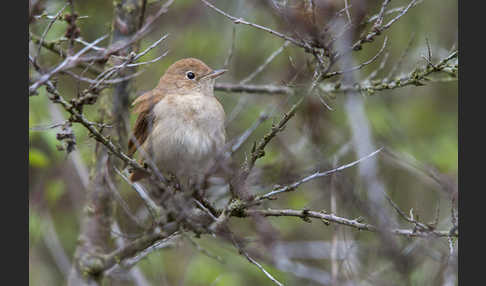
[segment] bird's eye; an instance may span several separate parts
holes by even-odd
[[[187,78],[192,80],[193,79],[195,78],[195,74],[192,72],[190,71],[186,73]]]

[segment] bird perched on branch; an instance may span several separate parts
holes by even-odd
[[[155,88],[139,97],[133,103],[133,112],[138,114],[133,130],[133,135],[128,144],[128,154],[131,156],[139,150],[145,163],[149,160],[164,174],[175,175],[183,187],[192,184],[208,171],[214,162],[217,155],[225,145],[225,113],[223,107],[214,96],[214,80],[227,70],[213,70],[200,60],[193,58],[186,58],[176,62],[169,67]],[[148,176],[146,172],[135,170],[129,178],[133,182],[140,180]]]

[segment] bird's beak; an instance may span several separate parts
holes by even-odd
[[[217,78],[227,71],[229,71],[226,69],[217,69],[219,70],[215,70],[207,74],[200,78],[202,79],[206,79],[206,78],[210,79],[214,79]]]

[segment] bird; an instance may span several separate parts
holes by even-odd
[[[228,70],[224,69],[214,70],[197,58],[185,58],[177,61],[171,65],[162,76],[157,86],[134,100],[132,104],[133,111],[137,116],[133,129],[131,138],[128,142],[128,155],[133,156],[138,150],[142,155],[142,161],[151,160],[160,172],[167,175],[176,177],[182,188],[191,186],[212,167],[218,154],[224,147],[226,139],[225,128],[225,113],[222,105],[214,95],[214,86],[215,80]],[[133,170],[129,178],[133,183],[149,176],[148,172]]]

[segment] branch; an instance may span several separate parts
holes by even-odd
[[[158,222],[158,220],[162,211],[160,207],[149,197],[144,189],[140,184],[136,183],[132,183],[127,177],[123,175],[123,173],[116,168],[115,169],[115,170],[122,179],[134,189],[142,200],[155,222]]]
[[[124,260],[132,258],[138,255],[148,249],[155,250],[153,246],[157,244],[168,240],[172,238],[177,234],[177,228],[175,223],[170,224],[165,224],[163,232],[148,234],[127,244],[124,246],[103,257],[103,263],[97,268],[92,270],[96,273],[100,273],[111,268],[117,264],[119,264]],[[145,256],[149,253],[145,253],[144,257]]]
[[[341,85],[341,83],[320,85],[320,89],[325,92],[336,93],[355,91],[360,92],[364,91],[371,95],[372,94],[377,91],[388,90],[405,87],[406,86],[421,86],[426,85],[424,81],[433,82],[440,82],[457,81],[457,77],[454,76],[457,74],[457,63],[451,64],[447,63],[458,56],[458,51],[456,50],[437,64],[433,66],[429,64],[423,69],[418,68],[412,72],[407,76],[391,81],[387,78],[350,85]],[[444,72],[454,75],[453,76],[435,79],[427,78],[430,74]]]
[[[65,9],[68,5],[68,3],[66,3],[57,13],[49,22],[48,25],[44,31],[39,41],[38,46],[37,52],[34,59],[34,62],[37,63],[37,60],[40,54],[41,49],[43,45],[45,38],[47,35],[47,34],[56,20],[58,20],[61,14]]]
[[[307,210],[277,209],[266,209],[264,210],[240,210],[237,212],[233,212],[231,215],[235,217],[246,217],[255,215],[259,215],[267,217],[271,216],[280,217],[298,217],[307,220],[310,218],[315,218],[320,219],[327,225],[331,222],[347,226],[361,230],[373,232],[378,232],[379,230],[373,225],[360,222],[358,219],[349,219],[326,213],[322,211],[320,212]],[[426,237],[430,236],[443,237],[451,237],[450,231],[421,230],[405,229],[400,229],[399,228],[386,230],[396,235],[412,237]],[[452,236],[458,237],[458,232],[454,232]]]
[[[60,64],[47,73],[42,75],[35,83],[29,86],[29,95],[31,95],[42,85],[47,81],[55,74],[59,72],[73,67],[79,59],[81,55],[85,53],[89,50],[99,42],[107,38],[107,34],[97,39],[73,56],[69,56]]]
[[[297,103],[293,105],[289,111],[285,113],[281,120],[277,124],[273,124],[270,132],[265,135],[256,146],[256,142],[252,149],[250,157],[250,160],[246,162],[246,165],[241,179],[245,180],[257,160],[265,155],[264,149],[269,142],[280,132],[284,129],[288,121],[295,115],[297,108],[301,105],[304,100],[304,97],[301,97]]]
[[[237,151],[250,136],[257,128],[261,124],[268,118],[268,114],[265,112],[261,112],[259,116],[255,122],[236,139],[234,143],[231,147],[230,153],[233,153]]]
[[[409,11],[409,9],[415,6],[420,3],[419,0],[412,0],[406,7],[402,9],[400,13],[384,25],[375,25],[378,21],[382,20],[383,14],[382,16],[381,10],[377,17],[377,21],[370,32],[353,44],[349,49],[344,51],[340,54],[336,55],[336,58],[340,57],[349,52],[355,50],[360,50],[363,44],[366,43],[373,42],[375,37],[380,34],[387,29],[391,27],[393,23],[394,23]]]
[[[173,4],[174,0],[168,0],[153,16],[149,17],[144,25],[130,38],[126,40],[116,42],[106,48],[105,52],[97,55],[87,57],[82,59],[84,61],[97,61],[104,60],[108,59],[111,55],[115,54],[119,51],[124,49],[142,39],[152,28],[154,22],[162,15],[168,12],[168,8]]]
[[[79,113],[74,107],[74,106],[66,101],[53,86],[47,86],[47,91],[54,95],[49,98],[52,102],[57,103],[63,106],[65,110],[71,114],[70,121],[75,122],[82,124],[86,128],[87,128],[92,137],[103,145],[116,156],[132,167],[138,170],[145,171],[147,170],[144,168],[133,159],[121,151],[120,147],[115,145],[112,141],[104,136],[99,130],[94,127],[95,123],[91,122],[85,118],[83,114]]]
[[[284,286],[284,284],[283,284],[277,280],[267,271],[255,260],[251,257],[249,256],[247,252],[242,249],[240,249],[240,252],[246,257],[248,261],[258,267],[269,279],[277,285],[280,286]]]
[[[425,81],[430,83],[437,82],[442,82],[457,81],[457,77],[452,76],[457,74],[457,63],[449,64],[449,62],[458,57],[458,49],[443,59],[437,64],[433,66],[429,64],[423,69],[417,69],[405,77],[391,81],[388,78],[388,77],[371,81],[364,81],[360,83],[352,85],[343,85],[339,82],[335,83],[322,84],[318,86],[322,91],[332,93],[339,93],[353,91],[364,91],[372,94],[377,91],[388,90],[410,86],[418,86],[425,85]],[[220,83],[215,83],[215,90],[238,93],[239,92],[258,94],[267,94],[271,95],[282,94],[290,95],[295,94],[295,89],[286,86],[272,85],[254,85],[242,84]],[[445,72],[452,75],[451,77],[437,78],[426,78],[430,75],[439,72]]]
[[[63,58],[66,58],[67,54],[66,53],[62,51],[62,49],[58,47],[59,41],[52,41],[48,42],[44,41],[41,43],[40,38],[40,37],[34,34],[30,33],[30,40],[35,44],[37,44],[42,43],[42,47],[54,53]],[[88,68],[88,71],[95,75],[97,75],[102,72],[102,69],[96,66],[91,65],[85,62],[81,62],[80,61],[79,66],[83,68]],[[95,50],[98,48],[93,46],[92,49]],[[89,46],[89,43],[84,44]]]
[[[243,84],[221,83],[216,83],[214,88],[218,91],[233,92],[255,93],[276,94],[286,94],[290,95],[294,94],[294,90],[286,86],[268,85],[253,85]]]
[[[294,44],[295,45],[310,51],[314,51],[317,50],[313,48],[303,42],[281,33],[277,31],[271,29],[267,27],[252,23],[245,20],[241,18],[237,18],[233,16],[228,14],[205,0],[201,0],[204,4],[218,13],[224,16],[233,21],[234,24],[242,24],[250,26],[264,31],[281,38],[290,42]]]
[[[289,41],[285,41],[283,45],[278,49],[271,54],[264,62],[264,63],[260,65],[257,69],[244,79],[240,81],[240,84],[245,84],[250,81],[254,78],[269,64],[288,46],[290,42]]]
[[[256,198],[255,201],[258,201],[266,199],[271,199],[273,196],[281,193],[293,191],[302,184],[320,177],[326,176],[343,170],[354,166],[365,160],[370,158],[380,152],[384,148],[380,148],[366,156],[355,161],[327,171],[323,172],[317,172],[313,174],[303,178],[289,185],[281,187],[275,190],[263,195]]]
[[[369,60],[357,66],[345,70],[328,73],[322,76],[322,79],[324,79],[332,77],[338,75],[342,75],[342,74],[351,72],[362,69],[364,67],[372,63],[382,54],[386,47],[388,39],[386,36],[382,47],[378,52],[378,53]]]

